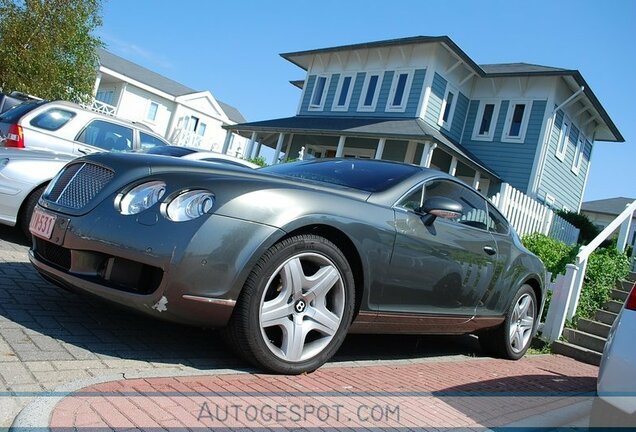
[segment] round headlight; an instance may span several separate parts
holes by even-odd
[[[213,194],[204,190],[192,190],[180,194],[171,200],[165,207],[165,215],[171,220],[177,222],[185,221],[194,219],[211,212],[215,199]]]
[[[137,214],[149,208],[159,201],[165,193],[166,183],[159,181],[151,181],[135,187],[126,193],[118,195],[115,202],[117,207],[121,214],[126,215],[132,215]]]

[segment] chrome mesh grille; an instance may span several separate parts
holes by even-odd
[[[56,181],[47,197],[48,200],[63,206],[74,209],[80,209],[87,205],[114,177],[114,172],[107,168],[97,165],[89,163],[79,163],[68,166]]]

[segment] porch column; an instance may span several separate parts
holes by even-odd
[[[251,156],[253,152],[254,144],[256,140],[257,136],[257,134],[254,130],[251,135],[250,139],[248,142],[247,147],[244,152],[243,154],[245,158],[251,158]]]
[[[451,162],[450,167],[448,172],[451,176],[455,176],[456,174],[458,160],[457,159],[454,155],[451,160]]]
[[[620,229],[617,242],[617,250],[621,253],[625,251],[631,226],[633,214],[623,222]],[[628,207],[631,203],[625,206]]]
[[[275,164],[279,163],[279,159],[283,144],[285,136],[283,133],[279,133],[278,141],[276,146],[273,160],[273,164]]]
[[[378,143],[378,147],[377,147],[375,155],[375,159],[382,159],[384,148],[386,142],[386,138],[381,138]]]
[[[408,141],[407,148],[404,160],[405,163],[413,163],[415,155],[417,148],[417,142],[413,141]]]
[[[428,168],[430,167],[432,157],[434,149],[438,146],[436,145],[438,144],[427,141],[425,144],[421,158],[420,162],[420,166],[422,166]]]
[[[346,136],[340,136],[336,153],[335,157],[343,157],[344,151],[344,147],[346,139]]]
[[[256,144],[256,148],[254,153],[255,154],[251,156],[251,158],[255,158],[259,156],[261,149],[262,142],[257,142]]]
[[[231,130],[227,129],[225,138],[221,152],[223,154],[227,154],[228,151],[231,143],[233,134]]]
[[[125,81],[120,90],[117,102],[115,115],[117,115],[119,110],[119,108],[121,105],[122,99],[125,92],[127,88],[127,83]]]
[[[286,159],[290,159],[290,153],[294,135],[292,132],[291,134],[289,134],[288,140],[285,152],[285,155]]]
[[[480,172],[478,171],[476,171],[473,179],[472,186],[474,189],[478,189],[479,188],[480,178]]]
[[[98,72],[96,78],[93,91],[93,97],[95,97],[98,90],[101,82],[102,76],[101,72]]]

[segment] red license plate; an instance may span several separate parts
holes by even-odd
[[[53,215],[46,213],[40,209],[36,208],[32,216],[30,223],[29,229],[32,234],[43,238],[47,240],[51,238],[52,233],[57,217]]]

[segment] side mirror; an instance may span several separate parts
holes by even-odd
[[[431,225],[438,216],[446,219],[457,219],[463,215],[463,208],[461,204],[449,198],[443,197],[434,197],[426,200],[420,208],[418,212],[425,213],[422,217],[422,220],[425,225]]]

